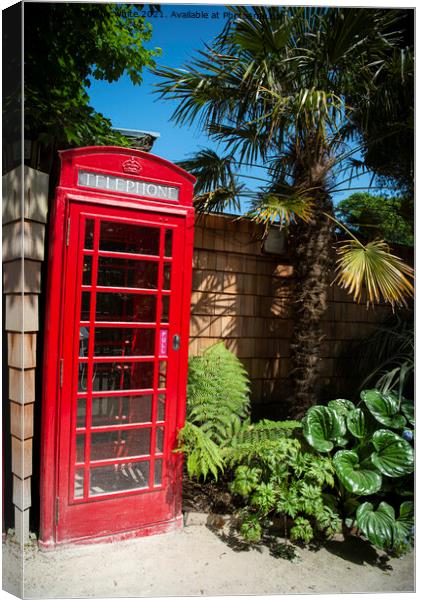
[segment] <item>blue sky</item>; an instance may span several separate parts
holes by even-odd
[[[126,76],[112,84],[102,81],[93,81],[89,92],[93,107],[111,119],[114,127],[160,132],[161,137],[154,145],[153,152],[171,161],[176,161],[186,157],[200,147],[210,145],[207,136],[199,133],[196,127],[178,127],[169,120],[178,103],[158,99],[153,92],[153,84],[159,80],[149,72],[145,70],[142,86],[134,86]],[[158,47],[162,49],[162,55],[156,61],[160,66],[180,67],[191,58],[194,51],[203,48],[203,44],[212,40],[221,30],[226,21],[222,18],[223,6],[211,6],[203,5],[162,5],[162,17],[148,19],[153,29],[152,40],[146,45],[151,48]],[[208,19],[177,18],[171,13],[196,12],[196,9],[209,15]],[[215,13],[219,13],[219,18],[210,18]]]
[[[153,148],[153,153],[175,162],[183,159],[203,147],[217,147],[196,127],[176,126],[170,119],[172,113],[178,104],[167,100],[159,100],[157,95],[153,93],[153,85],[158,79],[151,73],[145,70],[142,85],[134,86],[126,75],[117,82],[110,84],[104,81],[93,81],[89,91],[92,106],[111,120],[114,127],[159,132],[160,136]],[[204,43],[209,42],[221,31],[226,21],[226,8],[222,5],[176,5],[162,5],[162,15],[148,19],[153,29],[152,39],[146,46],[151,48],[156,47],[162,48],[162,55],[157,60],[157,64],[173,67],[181,67],[192,58],[193,52],[203,48]],[[369,186],[370,177],[366,175],[352,182],[352,187]],[[350,195],[354,190],[347,190],[334,195],[335,202]],[[181,17],[182,13],[198,13],[202,13],[200,18]],[[251,180],[247,180],[247,186],[254,187],[258,184]]]

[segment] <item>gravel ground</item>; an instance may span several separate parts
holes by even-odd
[[[35,543],[26,547],[24,565],[24,589],[22,595],[21,580],[22,565],[16,545],[10,537],[3,545],[3,589],[26,598],[56,598],[190,596],[341,593],[370,592],[414,592],[414,553],[399,559],[390,559],[360,538],[336,539],[319,548],[301,548],[291,545],[285,546],[282,539],[269,539],[266,544],[247,549],[224,522],[212,521],[206,526],[203,519],[191,514],[186,522],[187,526],[181,531],[115,543],[83,545],[74,545],[52,551],[39,551]],[[296,554],[294,558],[284,556],[291,553]]]

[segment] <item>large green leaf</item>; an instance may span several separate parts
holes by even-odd
[[[406,501],[401,504],[399,517],[396,520],[394,526],[394,541],[396,544],[403,543],[407,543],[413,535],[414,521],[414,503],[411,501]]]
[[[401,410],[407,419],[410,424],[413,425],[415,424],[414,415],[414,403],[408,400],[404,399],[403,400],[401,404]]]
[[[367,435],[368,431],[364,412],[361,409],[357,408],[348,413],[346,421],[349,430],[353,436],[359,439],[363,439]]]
[[[328,452],[332,450],[337,440],[341,441],[346,432],[345,420],[333,410],[325,406],[313,406],[308,411],[302,422],[303,424],[303,435],[311,446],[320,452]]]
[[[375,493],[380,490],[382,483],[382,478],[380,474],[374,470],[360,466],[360,460],[356,451],[340,450],[335,455],[333,459],[333,463],[338,477],[346,489],[351,492],[360,495],[369,495]]]
[[[399,477],[413,472],[414,468],[414,454],[412,446],[400,436],[388,430],[381,429],[375,432],[372,439],[373,444],[376,450],[371,456],[371,461],[380,472],[390,477]]]
[[[380,503],[377,510],[373,510],[373,505],[369,502],[365,502],[358,507],[356,515],[357,525],[367,539],[375,546],[382,549],[388,548],[392,546],[395,521],[394,508],[385,502]]]
[[[344,399],[336,399],[328,402],[328,407],[335,411],[340,415],[346,418],[347,414],[351,411],[355,409],[355,405],[350,400]]]
[[[398,414],[399,408],[399,402],[397,398],[393,393],[383,394],[378,390],[374,389],[370,390],[365,390],[361,392],[361,397],[368,409],[375,419],[383,425],[396,429],[404,427],[406,420],[403,415]]]

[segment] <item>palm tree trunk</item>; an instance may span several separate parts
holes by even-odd
[[[332,255],[332,243],[331,222],[324,213],[332,214],[333,208],[330,196],[323,189],[319,189],[315,203],[315,208],[310,222],[300,224],[296,226],[292,242],[293,259],[296,285],[294,299],[295,317],[293,334],[290,347],[292,367],[290,377],[292,385],[292,393],[287,406],[288,417],[301,418],[309,407],[318,402],[318,382],[321,358],[321,350],[324,337],[322,326],[322,319],[328,307],[328,292],[331,279]]]

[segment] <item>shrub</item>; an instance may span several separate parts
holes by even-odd
[[[359,406],[347,399],[331,400],[327,406],[312,406],[302,421],[261,421],[251,425],[249,418],[249,380],[242,363],[220,342],[207,350],[201,356],[192,358],[189,363],[187,421],[179,435],[179,451],[185,452],[188,476],[206,479],[210,474],[216,479],[220,473],[229,470],[231,492],[241,497],[244,503],[241,513],[241,533],[250,543],[260,540],[265,529],[279,518],[290,521],[290,539],[309,543],[318,533],[329,537],[342,527],[351,531],[355,526],[375,547],[397,554],[407,551],[413,545],[414,520],[413,487],[414,454],[412,443],[414,436],[414,404],[393,391],[363,390]]]
[[[303,419],[303,435],[312,448],[332,458],[332,462],[338,482],[335,495],[331,498],[333,507],[339,512],[350,528],[356,525],[361,532],[374,546],[398,554],[409,549],[413,542],[414,508],[412,500],[413,490],[414,453],[411,443],[413,439],[414,411],[413,403],[399,397],[392,391],[385,393],[374,389],[362,391],[360,407],[348,400],[333,400],[326,406],[312,406]],[[368,497],[366,502],[360,502],[360,497]]]

